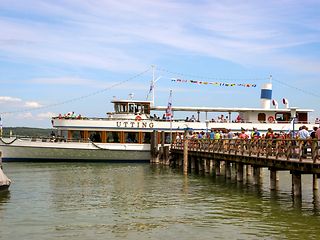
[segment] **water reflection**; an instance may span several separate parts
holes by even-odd
[[[190,239],[210,239],[214,236],[223,239],[310,239],[320,235],[318,228],[319,217],[319,192],[313,192],[311,188],[305,188],[300,201],[292,198],[290,174],[280,174],[279,189],[270,192],[268,171],[263,172],[260,185],[253,184],[252,175],[246,177],[243,182],[237,182],[234,175],[230,180],[220,176],[190,174],[184,175],[181,171],[166,167],[143,164],[26,164],[20,163],[10,165],[10,174],[15,180],[15,184],[8,196],[0,198],[0,216],[11,221],[3,221],[0,228],[5,233],[4,238],[17,240],[26,235],[31,239],[106,239],[173,239],[177,238]],[[304,187],[311,180],[306,178]],[[14,232],[11,226],[15,226]]]
[[[4,190],[0,191],[0,207],[1,205],[2,204],[3,204],[7,203],[10,199],[10,190],[8,189],[6,190]]]

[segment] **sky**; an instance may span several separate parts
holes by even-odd
[[[287,0],[253,1],[231,0],[227,1],[181,0],[93,0],[89,1],[81,0],[0,0],[0,115],[4,127],[51,127],[51,117],[73,111],[77,114],[90,117],[104,117],[113,110],[111,99],[126,99],[132,92],[135,99],[146,100],[154,70],[155,77],[160,79],[156,83],[155,105],[167,106],[170,90],[172,90],[172,106],[236,107],[260,107],[260,88],[262,84],[269,82],[272,74],[273,97],[282,109],[282,98],[288,98],[290,106],[316,110],[310,116],[311,121],[320,115],[320,94],[318,88],[320,72],[320,0]],[[218,86],[211,84],[193,84],[191,80],[196,81],[241,84],[251,84],[252,87],[234,86]],[[174,79],[188,80],[184,83],[171,81]]]

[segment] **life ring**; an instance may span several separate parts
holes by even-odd
[[[274,117],[273,116],[269,116],[268,118],[268,122],[271,123],[275,122],[274,121]]]
[[[136,116],[135,120],[137,121],[141,121],[142,119],[143,118],[139,115],[137,116]]]

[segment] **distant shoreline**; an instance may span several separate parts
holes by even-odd
[[[42,128],[24,127],[3,127],[2,134],[4,136],[9,136],[11,131],[12,136],[22,136],[41,137],[46,137],[50,136],[51,132],[56,130],[52,128]]]

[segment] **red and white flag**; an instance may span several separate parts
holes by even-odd
[[[170,94],[169,96],[168,103],[165,115],[167,121],[168,120],[172,120],[173,115],[172,108],[172,90],[170,90]]]

